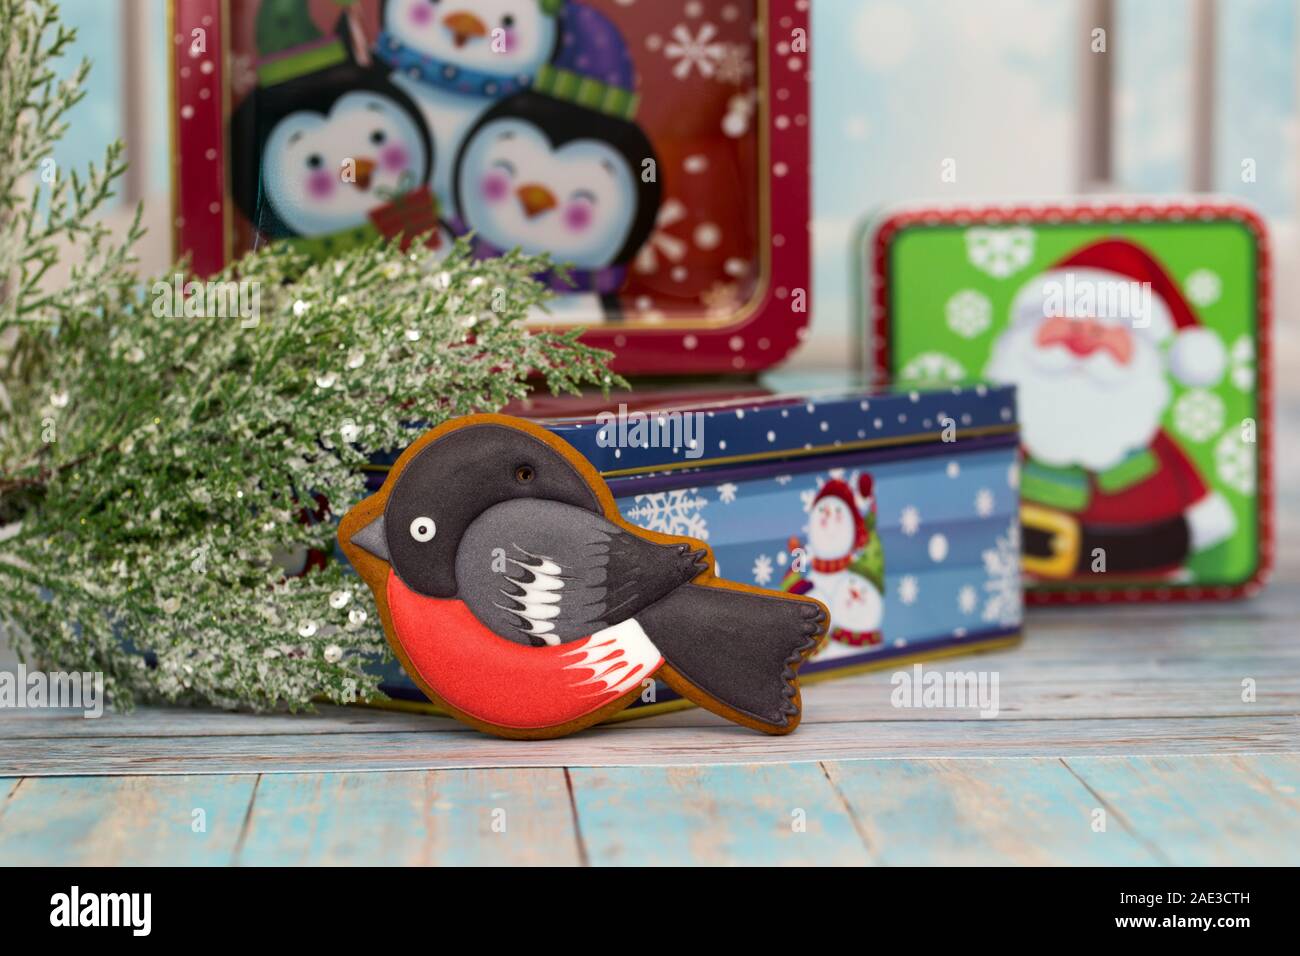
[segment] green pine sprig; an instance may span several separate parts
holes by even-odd
[[[296,578],[284,572],[309,551],[331,552],[335,518],[364,495],[363,468],[374,451],[404,447],[424,427],[467,413],[498,410],[540,381],[553,393],[626,384],[607,370],[608,354],[580,344],[576,333],[527,331],[524,317],[549,294],[531,278],[549,263],[518,254],[478,262],[462,242],[444,259],[418,243],[408,252],[382,241],[319,264],[283,244],[248,254],[202,286],[180,266],[181,297],[175,274],[144,279],[131,252],[141,233],[138,214],[127,232],[115,236],[98,218],[124,168],[120,143],[83,176],[47,170],[68,109],[81,98],[87,64],[60,83],[52,65],[73,39],[50,0],[0,0],[0,49],[24,51],[0,62],[0,324],[0,623],[26,659],[49,669],[100,672],[119,706],[141,698],[259,708],[304,706],[317,697],[343,702],[376,694],[376,679],[362,665],[386,652],[381,629],[365,586],[336,560]],[[67,262],[67,278],[51,278]]]

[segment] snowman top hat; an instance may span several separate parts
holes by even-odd
[[[563,30],[559,49],[553,62],[541,67],[533,84],[534,91],[630,122],[636,116],[640,96],[635,92],[635,69],[625,41],[617,27],[603,14],[584,4],[570,3],[565,10]]]

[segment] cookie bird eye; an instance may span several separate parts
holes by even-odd
[[[370,134],[370,142],[375,145],[381,145],[386,139],[385,131],[377,129]]]
[[[320,168],[323,164],[323,159],[320,154],[314,153],[307,156],[306,163],[309,168],[316,169]]]
[[[526,484],[531,482],[535,476],[535,472],[531,465],[525,464],[520,464],[515,471],[515,480],[521,484]]]
[[[417,516],[410,524],[409,531],[413,539],[418,542],[424,543],[433,539],[436,533],[436,525],[432,518],[425,516]]]
[[[501,26],[508,29],[514,26],[515,21],[513,16],[507,14],[501,18]]]

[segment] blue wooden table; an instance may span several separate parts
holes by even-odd
[[[8,711],[0,719],[0,863],[440,863],[669,864],[673,863],[940,864],[1028,863],[1139,864],[1300,863],[1300,649],[1293,624],[1300,614],[1299,562],[1287,553],[1280,580],[1257,602],[1192,608],[1119,608],[1034,614],[1027,642],[1017,648],[929,666],[998,672],[1002,712],[988,721],[971,711],[895,709],[888,671],[808,687],[805,724],[790,738],[766,738],[693,710],[598,728],[568,740],[541,742],[496,741],[439,717],[356,708],[327,708],[314,715],[253,715],[156,709],[92,720],[56,711]],[[1254,681],[1254,700],[1242,696],[1247,679]]]

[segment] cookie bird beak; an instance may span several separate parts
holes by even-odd
[[[391,564],[391,560],[386,539],[384,518],[382,514],[354,534],[350,538],[351,543]]]
[[[457,11],[446,16],[443,21],[443,25],[453,34],[453,42],[458,49],[464,46],[470,39],[487,37],[487,27],[480,18],[467,11]]]
[[[356,188],[363,191],[369,188],[374,170],[377,167],[375,161],[367,158],[360,158],[355,161],[355,179],[353,183]]]
[[[527,215],[531,219],[557,206],[557,202],[553,193],[543,185],[531,183],[519,187],[516,194]]]

